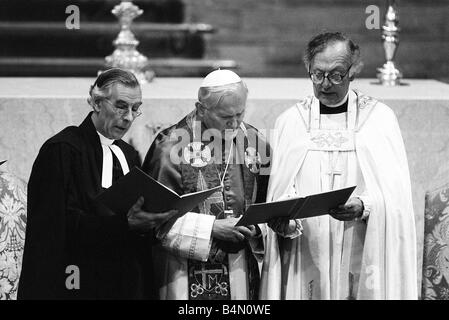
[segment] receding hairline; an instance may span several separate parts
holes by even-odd
[[[336,48],[340,49],[337,46],[344,48],[344,55],[345,59],[348,64],[351,64],[353,56],[353,54],[350,49],[349,44],[344,41],[337,40],[327,43],[323,48],[323,49],[317,52],[310,58],[309,65],[311,65],[318,55],[325,53],[327,50],[331,50],[332,48]]]
[[[348,36],[340,32],[323,32],[312,37],[308,42],[303,54],[303,61],[307,68],[311,62],[317,54],[323,52],[327,48],[338,43],[343,43],[346,45],[347,53],[351,60],[356,57],[360,55],[360,49],[358,45]]]
[[[359,45],[347,35],[343,33],[339,32],[324,32],[314,36],[309,40],[305,49],[303,53],[303,62],[307,70],[310,70],[311,64],[317,55],[337,43],[344,43],[346,50],[347,62],[351,65],[350,72],[350,76],[352,79],[355,75],[360,73],[363,67],[363,63],[361,57],[361,51]]]
[[[350,44],[348,40],[339,40],[335,39],[337,40],[331,40],[322,45],[322,49],[321,47],[318,51],[310,52],[310,56],[308,56],[308,60],[307,61],[309,64],[314,60],[317,55],[322,53],[328,50],[332,47],[340,45],[344,46],[345,50],[345,52],[348,58],[351,59],[353,53],[352,52],[350,48]]]

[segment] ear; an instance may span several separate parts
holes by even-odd
[[[87,100],[88,104],[93,108],[94,112],[100,112],[100,107],[98,103],[94,101],[92,97],[89,97]]]
[[[347,72],[349,72],[349,74],[348,78],[350,82],[354,80],[355,79],[356,71],[352,66],[351,69]]]
[[[197,114],[201,117],[203,117],[205,113],[205,109],[206,109],[204,105],[201,103],[197,101],[195,104],[195,106],[197,110]]]

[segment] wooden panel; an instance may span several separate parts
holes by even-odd
[[[211,40],[210,45],[223,58],[235,59],[241,66],[241,74],[251,76],[305,76],[303,69],[296,67],[301,58],[302,52],[308,40],[313,35],[324,30],[337,30],[345,32],[361,45],[364,54],[365,68],[360,76],[371,77],[375,75],[377,67],[381,66],[385,60],[381,40],[381,30],[367,30],[365,23],[367,16],[365,9],[370,4],[377,5],[381,11],[381,25],[383,21],[386,7],[386,1],[376,0],[368,2],[357,0],[259,0],[238,1],[234,0],[223,1],[211,0],[184,0],[187,21],[211,23],[217,28],[217,32]],[[400,1],[398,6],[400,23],[400,46],[397,53],[397,59],[407,77],[439,78],[448,74],[449,62],[447,58],[449,38],[449,24],[447,20],[449,13],[449,4],[448,0],[426,1],[411,0],[406,2]]]

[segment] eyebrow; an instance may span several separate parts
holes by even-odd
[[[118,99],[120,100],[116,100],[116,103],[124,103],[128,105],[128,102],[124,100]],[[140,101],[139,102],[133,103],[132,106],[139,105],[140,105],[144,102]]]
[[[344,72],[346,70],[341,70],[344,68],[337,67],[335,68],[330,71],[327,72],[330,74],[332,74],[337,72],[340,73]],[[316,72],[325,73],[325,72],[319,69],[317,69],[310,72]]]
[[[231,117],[240,115],[244,113],[246,111],[244,110],[241,112],[237,113],[234,115],[228,114],[218,113],[217,112],[218,116],[223,117]]]

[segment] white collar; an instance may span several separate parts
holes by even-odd
[[[119,161],[123,174],[126,175],[129,171],[129,167],[124,154],[122,150],[118,146],[113,144],[114,140],[106,137],[97,131],[98,136],[99,136],[102,148],[103,157],[102,176],[102,188],[108,188],[112,185],[113,171],[113,158],[112,154],[113,152]]]
[[[106,137],[99,132],[97,130],[97,133],[99,136],[101,144],[104,145],[108,146],[112,145],[115,140],[114,139],[110,139]]]

